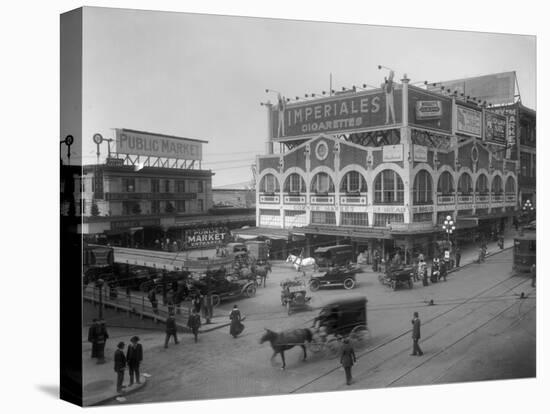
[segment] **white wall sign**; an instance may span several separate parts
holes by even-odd
[[[373,209],[372,207],[374,213],[385,213],[396,214],[405,213],[406,211],[406,207],[402,206],[373,206]]]
[[[417,145],[413,145],[413,157],[414,161],[421,162],[427,162],[428,160],[428,148],[424,146]]]
[[[457,130],[464,133],[476,136],[481,137],[482,125],[482,121],[481,112],[471,109],[457,105],[456,108]]]
[[[383,146],[383,162],[394,162],[403,161],[403,147],[402,143],[397,145],[391,145]]]
[[[416,109],[416,119],[419,120],[432,119],[436,119],[441,118],[442,114],[442,105],[441,101],[435,100],[429,101],[417,101],[415,109]]]
[[[433,212],[434,208],[434,206],[432,205],[425,205],[421,206],[414,206],[412,209],[414,214],[415,213],[422,213]]]

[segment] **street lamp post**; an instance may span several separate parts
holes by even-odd
[[[450,242],[450,236],[453,232],[456,229],[455,224],[450,215],[448,215],[445,220],[443,226],[442,224],[442,228],[446,231],[447,235],[448,242]]]
[[[104,282],[102,278],[96,280],[95,285],[99,290],[99,306],[98,319],[101,320],[103,319],[103,288]]]

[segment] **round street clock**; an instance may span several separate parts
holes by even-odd
[[[101,144],[103,140],[103,138],[101,134],[97,133],[93,135],[93,139],[94,143],[99,144]]]

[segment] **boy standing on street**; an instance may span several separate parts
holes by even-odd
[[[123,351],[125,345],[124,342],[119,342],[117,346],[117,350],[115,351],[114,358],[114,370],[117,374],[117,391],[118,393],[122,392],[123,386],[124,377],[124,373],[126,366],[126,358]]]

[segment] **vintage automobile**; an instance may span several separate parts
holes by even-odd
[[[325,268],[337,266],[344,266],[348,265],[354,261],[353,247],[350,245],[334,245],[336,246],[321,247],[317,248],[314,252],[314,257],[317,265],[321,268]]]
[[[190,296],[197,294],[205,295],[209,292],[213,297],[214,304],[216,304],[227,298],[244,296],[245,297],[253,297],[256,293],[256,283],[254,280],[240,279],[232,275],[225,275],[221,272],[217,272],[210,275],[202,275],[198,278],[191,278],[188,284],[190,292]]]
[[[330,267],[326,270],[318,270],[313,272],[308,284],[311,291],[317,291],[320,287],[335,286],[342,286],[348,290],[355,288],[356,282],[355,273],[357,273],[358,269],[351,266],[337,266],[335,267]]]
[[[391,268],[384,274],[379,276],[380,282],[390,287],[394,290],[405,285],[411,289],[413,288],[414,268],[412,267],[400,267],[396,268]]]
[[[281,282],[281,304],[287,308],[288,315],[290,315],[297,310],[308,309],[308,304],[311,299],[312,298],[307,296],[306,285],[304,281],[299,278],[289,279]]]

